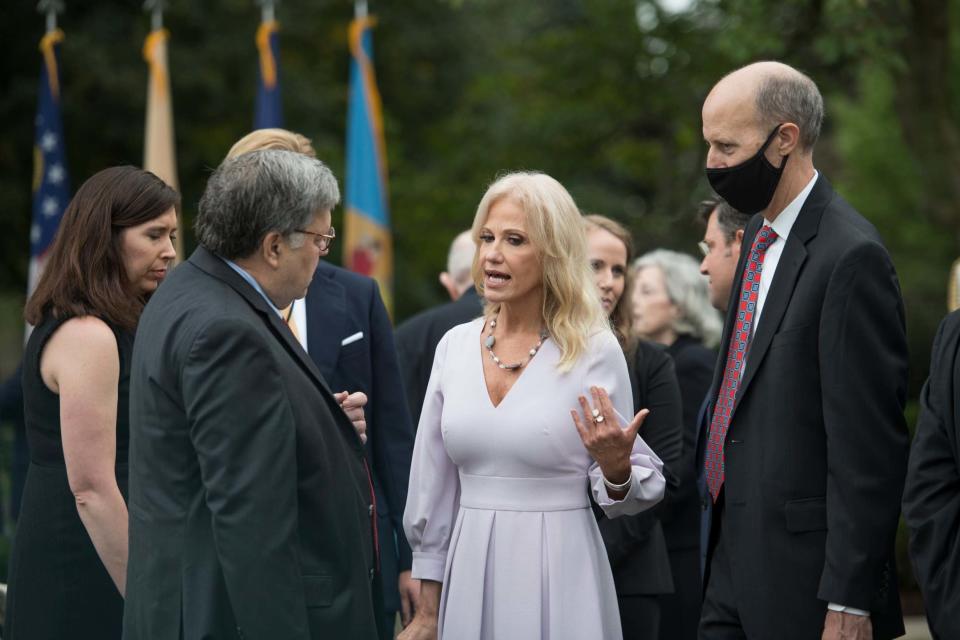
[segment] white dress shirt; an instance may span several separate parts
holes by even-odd
[[[296,325],[298,335],[297,336],[304,350],[307,351],[308,345],[307,319],[305,299],[304,297],[293,302],[292,318]]]

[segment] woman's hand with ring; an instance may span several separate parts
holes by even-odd
[[[630,456],[640,427],[650,411],[645,408],[639,412],[625,429],[622,428],[605,389],[598,387],[591,387],[592,404],[583,396],[578,397],[583,417],[575,410],[571,410],[571,415],[585,448],[599,465],[604,476],[610,483],[621,484],[629,479],[631,472]]]

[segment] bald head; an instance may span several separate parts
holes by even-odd
[[[762,61],[745,66],[727,75],[714,86],[704,103],[703,110],[704,121],[719,120],[735,126],[749,125],[765,135],[779,124],[794,123],[799,129],[799,147],[802,152],[810,152],[818,139],[824,114],[823,100],[817,86],[808,76],[785,64],[772,61]]]

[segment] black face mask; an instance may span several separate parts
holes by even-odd
[[[785,156],[779,168],[772,166],[763,154],[782,125],[777,125],[755,155],[743,162],[733,167],[706,169],[706,175],[715,192],[722,197],[733,207],[743,213],[751,215],[766,209],[772,199],[789,156]]]

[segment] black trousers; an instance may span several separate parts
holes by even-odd
[[[658,595],[633,595],[617,596],[623,635],[623,640],[658,640],[660,621],[660,607]]]
[[[722,525],[725,499],[722,489],[713,511],[713,524],[710,543],[713,549],[712,557],[705,576],[705,590],[697,638],[701,640],[746,640],[747,637],[742,627],[736,602],[729,558],[726,551]]]
[[[674,550],[669,552],[675,592],[659,596],[661,621],[660,626],[660,640],[695,640],[697,636],[703,591],[701,584],[700,567],[700,551],[698,547]]]

